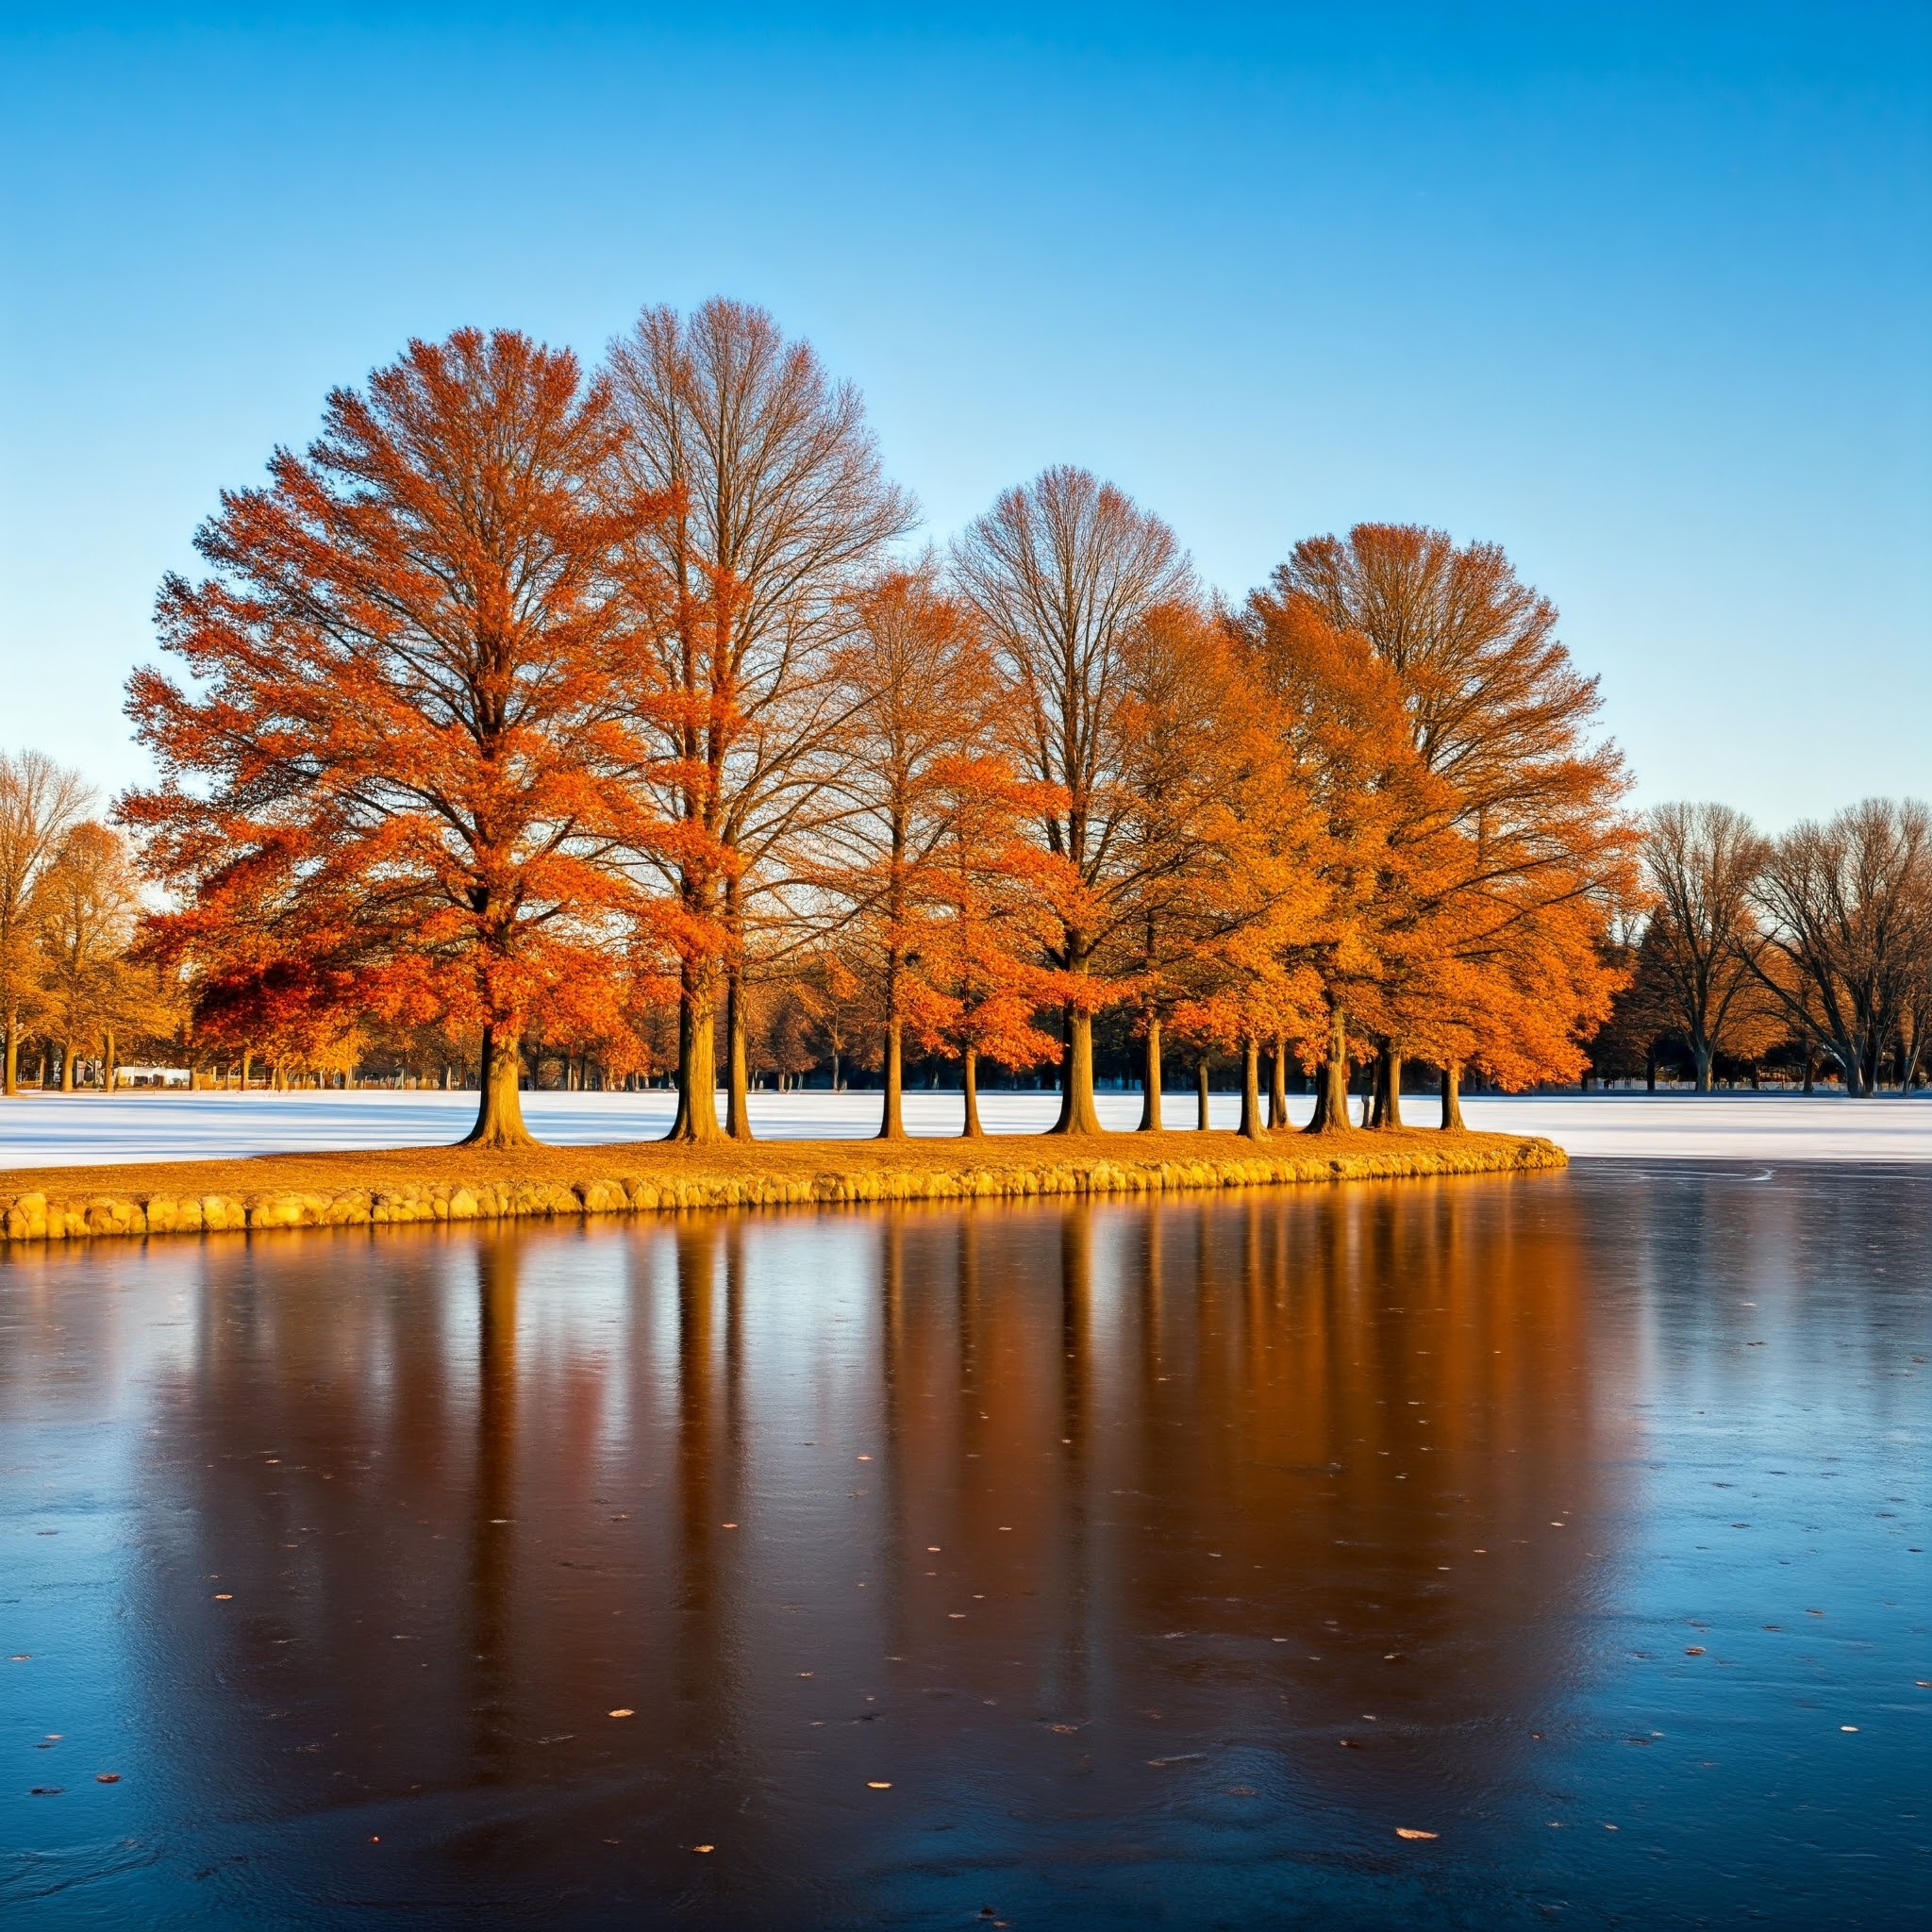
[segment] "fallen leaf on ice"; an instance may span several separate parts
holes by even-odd
[[[694,1845],[691,1849],[695,1854],[709,1854],[715,1851],[715,1845],[708,1843]]]
[[[1707,1653],[1704,1646],[1686,1646],[1685,1655],[1692,1657],[1701,1656]]]
[[[111,1784],[121,1781],[121,1774],[112,1773],[96,1774],[95,1781],[104,1784]]]
[[[631,1707],[617,1707],[608,1711],[608,1716],[614,1719],[628,1718],[636,1714]]]
[[[1408,1827],[1397,1827],[1394,1834],[1399,1838],[1409,1840],[1430,1840],[1438,1839],[1440,1834],[1430,1831]]]
[[[868,1788],[874,1790],[891,1790],[891,1781],[868,1780]]]

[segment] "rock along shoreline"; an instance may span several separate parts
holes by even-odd
[[[1397,1145],[1367,1130],[1330,1142],[1305,1142],[1295,1150],[1137,1159],[1109,1152],[1041,1159],[1006,1142],[897,1143],[894,1159],[835,1160],[833,1149],[870,1149],[874,1142],[762,1142],[770,1166],[743,1171],[743,1153],[708,1172],[702,1154],[653,1170],[649,1145],[544,1151],[547,1166],[578,1153],[584,1178],[442,1175],[414,1181],[390,1173],[361,1185],[196,1189],[176,1184],[143,1189],[133,1172],[126,1191],[59,1191],[56,1170],[30,1176],[36,1184],[9,1193],[0,1183],[0,1242],[12,1243],[228,1232],[660,1214],[708,1209],[1088,1196],[1112,1197],[1384,1179],[1505,1174],[1562,1168],[1567,1156],[1546,1139],[1492,1134],[1404,1135]],[[939,1150],[959,1145],[962,1156],[949,1160]],[[230,1171],[245,1162],[210,1162]]]

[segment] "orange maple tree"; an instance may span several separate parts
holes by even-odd
[[[1628,781],[1615,744],[1591,736],[1600,705],[1596,681],[1578,672],[1557,635],[1555,606],[1518,577],[1500,545],[1475,542],[1457,548],[1444,533],[1418,526],[1359,524],[1347,535],[1301,541],[1258,597],[1280,608],[1305,607],[1364,641],[1394,680],[1414,760],[1426,782],[1406,788],[1417,809],[1391,821],[1384,842],[1394,869],[1377,897],[1378,964],[1372,1001],[1360,1001],[1376,1056],[1376,1122],[1399,1127],[1403,1058],[1433,1025],[1443,1075],[1445,1124],[1457,1117],[1457,1037],[1481,1038],[1486,1070],[1511,1084],[1572,1075],[1582,1062],[1578,1039],[1603,1015],[1621,977],[1601,945],[1611,908],[1633,894],[1636,832],[1620,808]],[[1534,958],[1544,979],[1535,1020],[1509,991]],[[1442,1033],[1458,996],[1466,1007],[1464,1034]],[[1499,1033],[1499,1016],[1514,1011],[1515,1024]]]
[[[480,1105],[469,1143],[497,1147],[527,1142],[519,1099],[520,1039],[534,1011],[560,1003],[594,1011],[623,994],[613,963],[654,912],[619,858],[657,835],[638,781],[650,757],[636,729],[640,672],[625,618],[608,594],[606,559],[670,505],[638,493],[612,504],[597,488],[619,434],[607,385],[584,380],[575,358],[513,332],[463,329],[439,343],[411,341],[400,360],[327,397],[322,432],[303,455],[277,448],[266,486],[228,492],[195,541],[212,573],[197,583],[171,575],[158,600],[161,645],[186,667],[186,685],[145,668],[131,680],[127,711],[162,772],[159,785],[126,794],[119,810],[180,903],[148,922],[149,950],[195,961],[228,1012],[254,1004],[283,1031],[309,1013],[344,1006],[481,1028]]]

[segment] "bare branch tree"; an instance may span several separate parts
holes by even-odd
[[[1092,1012],[1106,991],[1094,974],[1098,955],[1132,921],[1141,847],[1129,835],[1139,800],[1129,779],[1136,724],[1132,650],[1149,615],[1160,605],[1191,601],[1195,591],[1191,564],[1169,526],[1086,471],[1061,465],[1006,493],[964,532],[955,547],[954,568],[962,591],[980,611],[1011,691],[1010,752],[1016,767],[1052,790],[1056,799],[1040,823],[1043,845],[1064,873],[1055,908],[1058,933],[1049,961],[1063,976],[1067,1051],[1058,1133],[1099,1132],[1092,1094]]]
[[[4,1024],[4,1093],[15,1096],[22,1012],[39,993],[41,971],[40,938],[31,911],[35,892],[67,832],[83,819],[94,794],[79,774],[35,750],[10,755],[0,751],[0,1024]]]
[[[609,374],[628,432],[611,481],[622,491],[674,495],[677,511],[631,548],[624,564],[646,674],[639,703],[666,757],[654,790],[682,834],[656,859],[681,902],[679,1104],[673,1139],[715,1137],[715,1008],[721,971],[727,1003],[728,1132],[748,1139],[742,972],[758,898],[825,782],[840,712],[830,657],[849,619],[849,591],[916,519],[911,499],[885,479],[858,390],[831,380],[808,343],[787,341],[764,309],[714,298],[686,319],[669,308],[647,308],[608,352]]]
[[[1872,799],[1840,812],[1825,824],[1805,821],[1773,843],[1752,893],[1770,946],[1761,982],[1778,998],[1797,1027],[1816,1034],[1839,1060],[1848,1095],[1875,1094],[1885,1055],[1910,1026],[1914,992],[1925,974],[1932,940],[1932,813],[1922,801]],[[1784,973],[1769,971],[1770,960],[1782,960]]]
[[[1752,911],[1754,887],[1769,854],[1769,846],[1741,813],[1723,805],[1674,803],[1653,809],[1645,823],[1642,855],[1643,871],[1656,900],[1643,960],[1672,1025],[1682,1032],[1693,1055],[1696,1091],[1710,1091],[1712,1059],[1728,1045],[1734,1020],[1746,1020],[1762,996],[1762,982],[1752,961],[1763,942]]]

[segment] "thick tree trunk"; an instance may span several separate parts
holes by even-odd
[[[1459,1103],[1460,1086],[1460,1064],[1451,1060],[1443,1066],[1441,1076],[1441,1112],[1439,1125],[1443,1130],[1463,1131],[1464,1124]]]
[[[888,1020],[885,1031],[884,1058],[884,1091],[881,1124],[877,1138],[896,1141],[906,1138],[903,1118],[903,1022],[895,1016]]]
[[[1197,1131],[1207,1131],[1209,1126],[1209,1109],[1210,1089],[1208,1058],[1205,1053],[1197,1062]]]
[[[1270,1062],[1268,1126],[1275,1130],[1287,1130],[1289,1124],[1286,1085],[1287,1041],[1285,1036],[1277,1035],[1274,1040]]]
[[[18,1092],[19,1033],[17,1012],[10,1009],[6,1017],[4,1049],[4,1096],[14,1097]]]
[[[60,1045],[60,1060],[61,1064],[60,1091],[70,1093],[75,1091],[74,1054],[71,1042],[62,1041]]]
[[[1064,1009],[1065,1057],[1062,1069],[1060,1113],[1052,1130],[1055,1134],[1082,1136],[1101,1133],[1093,1094],[1092,1022],[1090,1011],[1070,1006]]]
[[[519,1086],[521,1067],[518,1035],[510,1030],[485,1025],[479,1059],[479,1105],[476,1122],[460,1144],[491,1148],[512,1148],[537,1144],[524,1124]]]
[[[726,1134],[735,1141],[749,1141],[753,1137],[748,1111],[748,1071],[747,1019],[741,976],[735,972],[727,976],[726,1002],[728,1045]]]
[[[1646,1052],[1646,1091],[1654,1093],[1657,1088],[1657,1059],[1654,1045]]]
[[[723,1137],[716,1114],[715,1010],[703,989],[688,989],[681,1002],[677,1107],[667,1140],[706,1143]]]
[[[1403,1067],[1403,1055],[1401,1042],[1391,1040],[1382,1042],[1377,1052],[1373,1124],[1377,1129],[1399,1130],[1403,1127],[1400,1105],[1400,1088]]]
[[[1143,1108],[1138,1130],[1145,1132],[1162,1131],[1162,1108],[1161,1023],[1158,1017],[1151,1015],[1147,1019],[1143,1056]]]
[[[977,1050],[969,1046],[964,1049],[962,1057],[963,1118],[962,1138],[981,1138],[983,1133],[977,1108]]]
[[[1242,1079],[1241,1119],[1238,1130],[1241,1137],[1256,1141],[1263,1139],[1263,1131],[1259,1074],[1259,1047],[1256,1036],[1250,1035],[1242,1041]]]
[[[1694,1064],[1694,1091],[1701,1095],[1711,1091],[1710,1069],[1711,1065],[1711,1056],[1707,1047],[1693,1041],[1692,1046]]]
[[[1349,1064],[1345,1013],[1340,1006],[1331,1008],[1328,1055],[1320,1075],[1321,1082],[1315,1117],[1306,1131],[1325,1134],[1344,1133],[1353,1129],[1348,1108]]]

